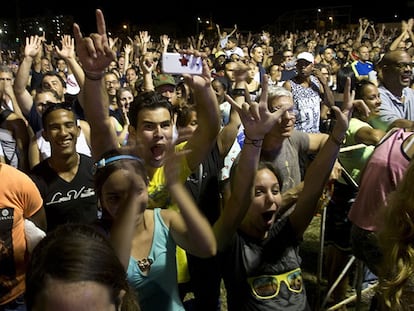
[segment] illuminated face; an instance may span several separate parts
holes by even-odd
[[[133,94],[129,91],[127,90],[123,90],[119,95],[119,105],[122,110],[123,113],[127,113],[129,110],[130,103],[133,102],[134,98]]]
[[[135,135],[136,143],[139,155],[145,162],[145,163],[151,167],[161,167],[164,163],[166,152],[170,147],[173,131],[173,125],[169,111],[164,108],[158,108],[154,110],[144,109],[139,112],[137,123],[137,129],[130,130],[130,135]]]
[[[76,117],[73,112],[65,109],[58,109],[49,113],[46,117],[46,122],[45,127],[43,130],[43,137],[50,143],[51,149],[54,154],[69,155],[76,153],[76,146],[77,138],[80,134],[80,128],[77,124]]]
[[[62,82],[59,77],[52,75],[51,76],[47,75],[43,77],[42,82],[42,88],[46,90],[52,89],[53,90],[57,93],[59,98],[63,101],[66,90],[62,84]]]
[[[273,65],[270,69],[270,76],[273,82],[278,81],[282,80],[281,79],[282,73],[282,67],[278,65]]]
[[[290,137],[294,127],[296,119],[296,115],[294,110],[289,110],[284,113],[281,117],[275,124],[269,133],[273,136]],[[291,97],[285,96],[280,96],[282,97],[277,97],[270,101],[269,104],[270,109],[274,111],[285,105],[289,105],[292,106],[293,100]]]
[[[370,111],[370,113],[369,117],[374,117],[379,115],[380,109],[381,101],[378,89],[375,85],[368,85],[364,87],[362,99],[368,107]]]
[[[230,62],[225,65],[225,74],[229,79],[230,81],[234,82],[235,80],[234,72],[237,66],[238,65],[234,62]]]
[[[120,87],[120,84],[119,80],[115,74],[105,74],[104,78],[105,82],[105,84],[108,95],[115,96],[117,91]]]
[[[245,224],[254,229],[253,231],[258,233],[260,237],[267,232],[276,219],[277,212],[282,202],[279,183],[278,180],[272,171],[267,168],[261,168],[256,174],[253,187],[253,198],[251,204],[243,222]]]

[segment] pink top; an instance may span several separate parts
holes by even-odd
[[[379,216],[379,211],[386,201],[388,193],[395,190],[397,184],[402,178],[409,164],[410,160],[402,145],[407,138],[413,135],[413,132],[407,132],[403,129],[396,129],[389,132],[376,147],[367,163],[362,175],[358,194],[349,212],[348,216],[352,223],[363,229],[370,231],[377,231],[383,223]]]

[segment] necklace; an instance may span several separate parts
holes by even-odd
[[[140,270],[143,272],[149,271],[151,266],[153,262],[153,260],[149,258],[145,258],[141,260],[137,260],[137,264]]]

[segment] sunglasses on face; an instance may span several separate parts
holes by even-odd
[[[280,287],[282,282],[284,282],[289,290],[296,293],[300,293],[303,289],[303,282],[301,269],[298,268],[282,274],[278,275],[264,275],[256,277],[252,277],[248,278],[248,282],[250,286],[252,292],[255,297],[261,299],[270,299],[276,297],[279,293]]]

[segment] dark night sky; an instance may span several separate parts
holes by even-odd
[[[240,29],[249,30],[261,30],[261,26],[273,23],[279,16],[288,11],[329,6],[352,5],[352,16],[356,22],[358,17],[365,16],[378,22],[391,21],[393,15],[398,14],[398,21],[414,16],[414,6],[414,0],[399,0],[390,2],[385,5],[380,5],[379,0],[366,2],[364,6],[372,6],[367,9],[360,8],[361,2],[356,0],[330,1],[311,1],[307,4],[299,6],[297,1],[284,0],[266,4],[260,3],[256,8],[229,2],[225,5],[233,7],[224,9],[221,2],[190,1],[170,2],[164,3],[160,1],[136,1],[94,0],[72,1],[65,0],[61,1],[55,0],[3,0],[1,8],[0,17],[29,17],[46,14],[66,14],[73,15],[76,22],[87,32],[93,31],[95,27],[95,17],[94,12],[95,8],[101,8],[109,25],[124,22],[146,26],[164,24],[175,26],[184,31],[195,30],[197,16],[207,19],[211,17],[214,22],[224,27],[231,28],[236,22]],[[409,1],[413,2],[413,7],[408,9]],[[270,9],[270,5],[276,8]]]

